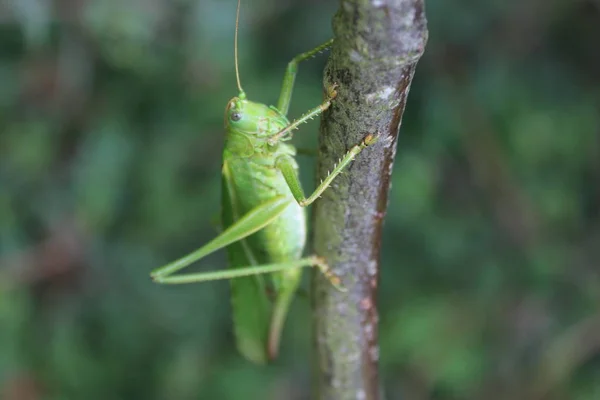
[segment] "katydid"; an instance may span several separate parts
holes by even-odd
[[[314,49],[296,56],[287,66],[277,107],[265,105],[248,100],[240,82],[237,49],[240,4],[238,0],[234,46],[235,70],[239,94],[228,102],[225,111],[226,140],[223,153],[222,174],[222,218],[223,232],[202,247],[184,257],[153,271],[151,275],[156,282],[166,284],[178,284],[230,279],[234,328],[238,351],[249,360],[261,364],[276,358],[284,321],[291,302],[300,283],[302,267],[317,267],[333,285],[342,290],[339,278],[330,272],[325,260],[315,255],[302,257],[307,235],[305,207],[315,201],[362,149],[375,142],[375,136],[369,135],[359,144],[352,147],[310,196],[305,197],[298,175],[298,166],[295,160],[296,148],[284,142],[291,138],[291,132],[301,124],[327,110],[336,96],[335,86],[327,88],[324,102],[292,122],[286,118],[299,63],[330,47],[334,40],[328,41]],[[227,250],[229,268],[225,270],[185,274],[173,274],[223,247]],[[267,294],[267,287],[273,290],[273,299]],[[264,275],[271,279],[265,283]]]

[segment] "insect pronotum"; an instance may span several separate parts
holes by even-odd
[[[376,138],[370,134],[359,144],[351,148],[310,196],[305,197],[298,175],[298,166],[295,160],[296,149],[285,141],[290,139],[293,130],[303,123],[327,110],[336,96],[336,86],[327,88],[324,102],[292,122],[286,118],[299,63],[330,47],[333,39],[307,52],[297,55],[287,66],[277,107],[269,106],[248,100],[240,82],[237,50],[240,4],[238,0],[235,31],[234,50],[236,77],[239,94],[228,102],[225,111],[226,140],[223,152],[222,175],[222,218],[223,232],[206,244],[188,255],[155,270],[151,274],[154,281],[164,284],[178,284],[230,279],[234,328],[238,350],[249,360],[261,364],[276,358],[283,326],[289,306],[300,283],[302,267],[317,267],[332,284],[342,290],[339,278],[331,273],[325,260],[315,255],[302,257],[307,235],[305,207],[315,201],[328,187],[338,174],[366,147],[375,142]],[[189,265],[222,248],[227,250],[229,269],[209,272],[174,274]],[[271,288],[275,296],[268,296],[267,287]]]

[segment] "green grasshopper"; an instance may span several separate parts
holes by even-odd
[[[314,49],[296,56],[287,66],[277,107],[269,106],[248,100],[240,82],[237,49],[240,4],[238,0],[234,46],[235,69],[239,94],[228,102],[225,111],[225,124],[226,136],[222,168],[222,217],[223,232],[202,247],[184,257],[155,270],[150,274],[154,281],[164,284],[178,284],[230,279],[234,328],[238,351],[249,360],[261,364],[276,358],[283,326],[290,304],[300,283],[302,267],[317,267],[333,285],[342,290],[339,278],[331,273],[325,260],[315,255],[302,258],[307,235],[305,207],[314,202],[361,150],[375,142],[374,135],[369,135],[358,145],[352,147],[310,196],[305,197],[298,175],[298,166],[295,160],[296,150],[292,145],[283,143],[291,138],[291,132],[303,123],[327,110],[336,96],[335,86],[327,88],[325,101],[293,122],[286,118],[299,63],[329,48],[333,42],[333,38]],[[227,248],[229,269],[216,271],[173,275],[178,271],[222,248]],[[265,273],[269,275],[273,296],[269,296],[264,278]]]

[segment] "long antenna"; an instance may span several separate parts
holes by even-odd
[[[240,97],[245,97],[244,91],[241,86],[238,63],[238,38],[239,24],[239,20],[241,0],[238,0],[236,16],[235,32],[234,45],[235,70],[236,73],[237,85],[240,92]]]

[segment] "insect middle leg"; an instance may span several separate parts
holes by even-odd
[[[355,145],[347,152],[333,169],[309,197],[305,197],[298,175],[294,159],[290,156],[282,156],[277,159],[276,166],[282,173],[294,197],[300,206],[304,207],[311,204],[329,187],[331,183],[349,164],[363,149],[375,143],[378,139],[370,133],[359,145]]]

